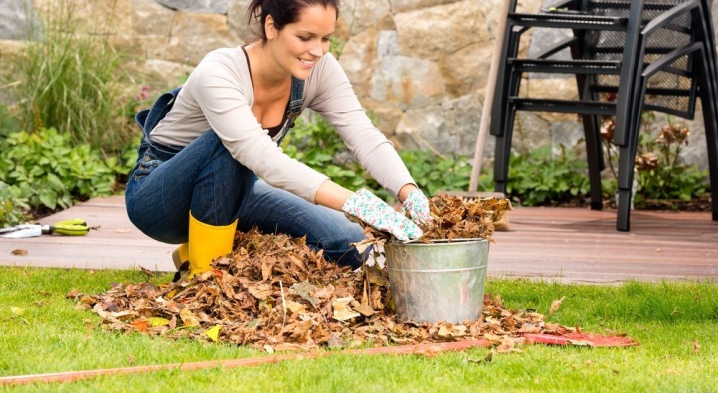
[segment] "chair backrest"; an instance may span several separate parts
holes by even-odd
[[[693,77],[693,65],[688,56],[673,63],[670,71],[662,71],[651,77],[648,83],[648,89],[644,101],[644,108],[688,118],[693,118],[695,106],[697,81]],[[658,30],[643,43],[644,47],[643,66],[658,60],[665,54],[676,48],[685,46],[693,42],[691,15],[685,14],[674,19],[669,27]],[[626,31],[591,30],[586,32],[583,51],[585,58],[593,60],[621,61],[626,40]],[[587,14],[628,18],[631,4],[631,0],[587,0],[583,5]],[[650,0],[644,2],[642,12],[642,26],[685,0]],[[620,75],[597,75],[591,88],[596,93],[606,93],[607,100],[612,98],[612,94],[618,91],[620,84]]]

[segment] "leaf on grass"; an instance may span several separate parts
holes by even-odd
[[[221,328],[220,324],[215,326],[205,331],[205,333],[212,341],[217,342],[218,342],[218,338]]]
[[[497,353],[523,352],[517,347],[518,345],[523,344],[523,338],[518,338],[506,336],[502,338],[501,343],[495,349]]]
[[[697,339],[694,339],[693,342],[693,349],[696,353],[700,351],[701,349],[701,348],[700,344],[699,344]]]
[[[557,300],[555,300],[553,301],[550,307],[548,315],[550,316],[551,315],[558,311],[562,303],[565,299],[566,297],[564,296]]]
[[[11,309],[11,313],[17,316],[23,315],[24,313],[24,309],[18,307],[12,306],[11,305],[10,311]]]

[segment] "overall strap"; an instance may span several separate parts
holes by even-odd
[[[287,110],[287,120],[278,135],[274,138],[278,145],[280,144],[288,132],[290,128],[294,127],[296,119],[301,113],[303,102],[304,80],[297,79],[292,76],[290,100]]]
[[[146,109],[141,111],[136,114],[135,119],[136,123],[141,127],[146,137],[150,132],[169,111],[172,107],[175,99],[181,90],[181,86],[161,95],[154,103],[150,109]]]

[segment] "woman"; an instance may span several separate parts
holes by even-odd
[[[335,58],[328,52],[331,36],[334,32],[339,8],[338,0],[253,0],[247,11],[248,19],[260,21],[259,40],[246,46],[218,49],[208,54],[193,71],[183,87],[160,97],[151,109],[138,114],[137,121],[144,131],[138,161],[130,177],[126,192],[126,203],[129,219],[144,233],[159,241],[181,245],[173,255],[176,265],[189,261],[190,276],[209,270],[213,259],[231,252],[235,229],[248,230],[254,227],[265,233],[282,232],[294,237],[306,236],[309,247],[323,250],[326,258],[343,265],[360,267],[363,257],[350,245],[364,238],[361,226],[347,219],[345,213],[405,241],[420,237],[423,233],[417,225],[431,220],[427,198],[418,188],[391,143],[372,125]],[[337,130],[358,161],[379,183],[398,197],[412,221],[366,190],[353,192],[334,183],[326,176],[287,156],[278,145],[303,108],[309,108],[325,117]]]

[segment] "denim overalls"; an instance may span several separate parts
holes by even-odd
[[[136,121],[144,133],[138,149],[138,160],[130,175],[125,197],[129,219],[144,233],[157,241],[174,244],[185,243],[188,238],[189,211],[198,221],[217,226],[226,225],[238,219],[238,230],[247,231],[255,227],[264,233],[283,233],[295,237],[306,236],[309,247],[323,249],[326,259],[347,265],[360,266],[363,257],[350,244],[365,239],[360,225],[348,221],[343,213],[310,203],[291,193],[271,186],[256,177],[252,171],[234,159],[213,130],[209,130],[185,147],[164,145],[150,140],[150,132],[171,109],[181,88],[177,88],[160,96],[149,110],[143,110],[136,115]],[[281,131],[273,138],[279,145],[300,114],[303,102],[304,81],[292,78],[290,101],[287,110],[287,119]]]

